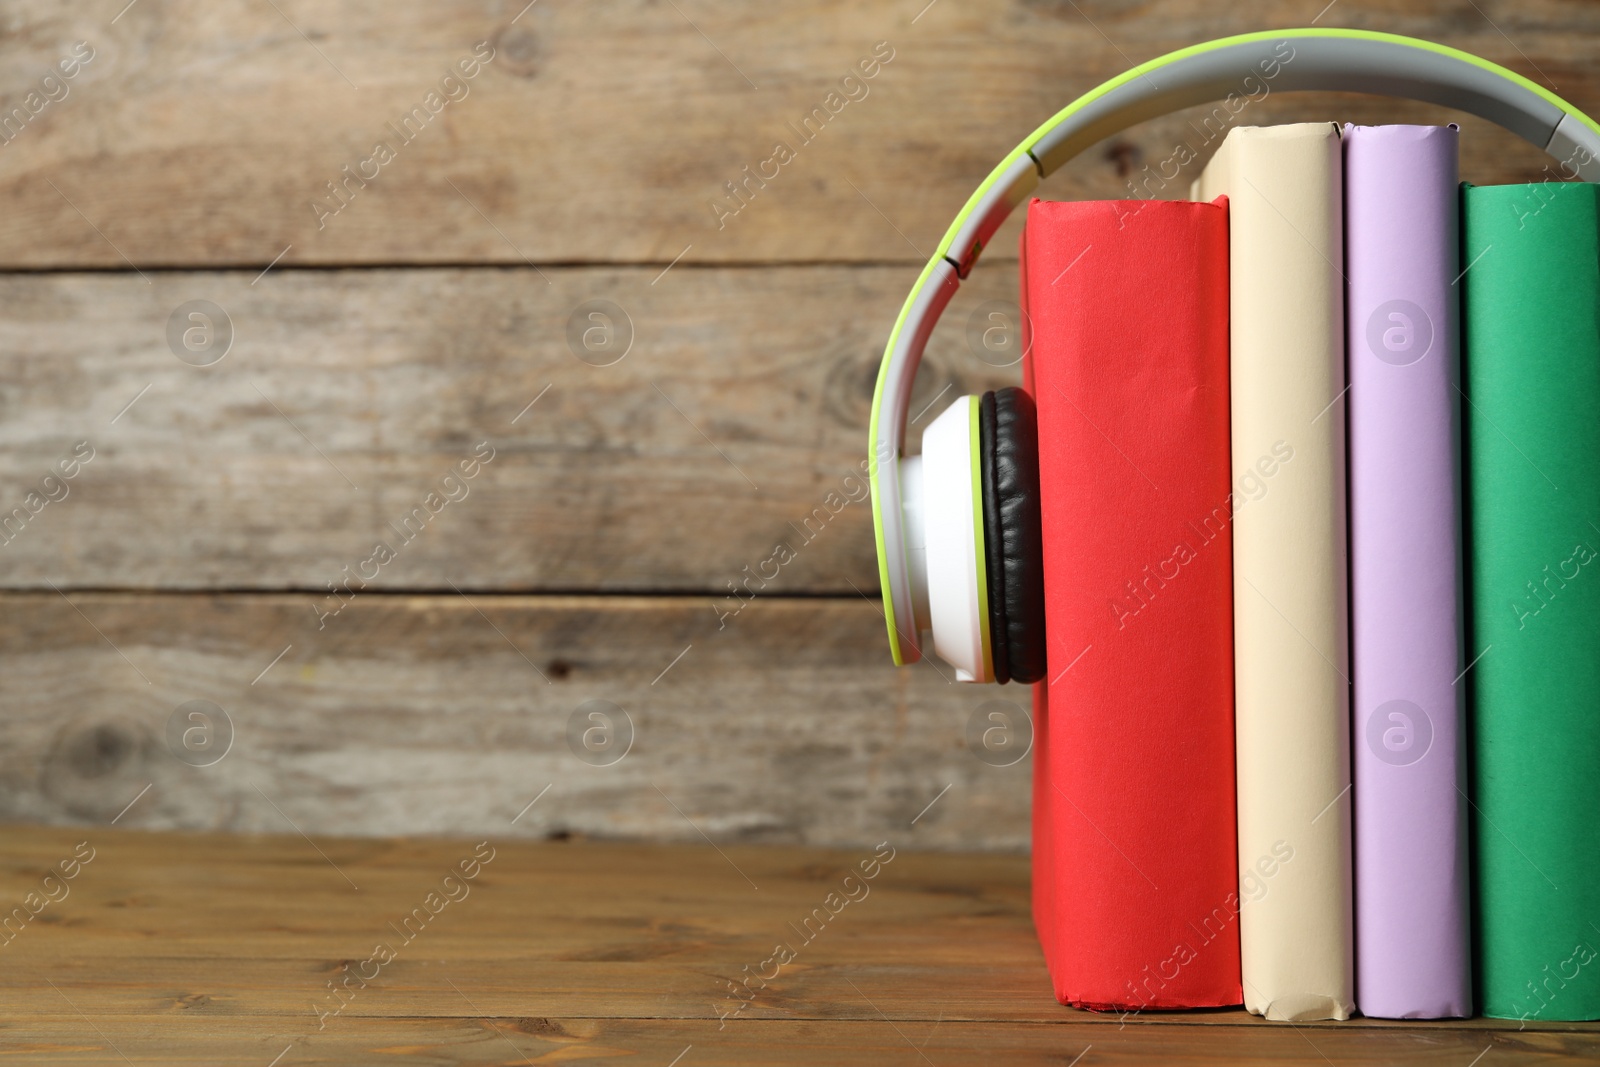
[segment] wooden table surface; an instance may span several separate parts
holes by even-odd
[[[1505,1021],[1268,1024],[1237,1010],[1119,1016],[1072,1011],[1054,1002],[1028,913],[1028,861],[1019,855],[912,852],[905,839],[849,851],[762,846],[651,846],[565,841],[343,839],[6,827],[0,903],[12,910],[0,951],[0,1063],[71,1065],[529,1064],[587,1062],[689,1067],[723,1064],[1054,1064],[1420,1063],[1459,1066],[1590,1061],[1600,1057],[1600,1024],[1548,1024],[1524,1029]]]

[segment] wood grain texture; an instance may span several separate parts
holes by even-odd
[[[891,842],[861,850],[620,846],[570,842],[387,841],[272,836],[143,834],[98,827],[73,831],[11,827],[0,871],[0,902],[21,902],[83,841],[93,854],[36,917],[12,926],[0,979],[8,1010],[0,1026],[0,1049],[39,1064],[279,1062],[288,1063],[500,1064],[633,1057],[642,1063],[915,1063],[1102,1063],[1468,1063],[1475,1055],[1521,1063],[1583,1062],[1600,1054],[1600,1024],[1568,1023],[1520,1030],[1506,1022],[1268,1024],[1237,1010],[1124,1017],[1077,1012],[1054,1003],[1028,918],[1026,858],[913,852]],[[474,855],[491,857],[404,936],[390,927],[442,886],[444,873]],[[854,899],[802,936],[795,927],[868,858],[882,857],[872,879],[853,882]],[[729,986],[761,968],[770,976],[734,997]],[[795,957],[772,973],[773,943],[790,944]],[[377,942],[393,949],[392,961],[370,966]]]
[[[1320,6],[1279,0],[1231,11],[1188,0],[1129,5],[1032,0],[752,5],[716,0],[398,5],[367,0],[218,5],[191,0],[0,2],[0,122],[81,39],[95,51],[69,88],[0,145],[0,522],[84,439],[97,451],[69,488],[0,542],[0,818],[54,827],[5,829],[0,902],[14,908],[81,839],[101,850],[71,890],[2,947],[0,1052],[20,1063],[517,1063],[630,1057],[638,1063],[1053,1063],[1209,1063],[1565,1062],[1600,1055],[1593,1026],[1520,1031],[1499,1023],[1274,1027],[1235,1013],[1121,1020],[1067,1011],[1052,1003],[1027,911],[1028,763],[994,768],[967,748],[967,725],[985,702],[1020,694],[950,686],[933,663],[898,672],[885,663],[868,513],[859,500],[819,518],[861,457],[877,357],[920,262],[991,165],[1064,102],[1142,59],[1229,32],[1306,23]],[[1319,22],[1412,33],[1487,55],[1600,110],[1594,4],[1418,1],[1379,10],[1338,3]],[[470,847],[453,841],[380,841],[393,834],[489,837],[500,851],[478,885],[324,1028],[312,1006]],[[1015,380],[975,351],[964,330],[1014,293],[1014,221],[958,296],[930,350],[914,407]],[[726,989],[881,840],[901,850],[880,881],[725,1029]],[[1194,111],[1146,124],[1088,153],[1039,190],[1048,197],[1115,197],[1193,136]],[[883,40],[895,51],[876,78],[730,219],[711,206]],[[327,585],[344,581],[482,440],[496,457],[327,625]],[[1269,98],[1243,118],[1430,121],[1448,112],[1343,97]],[[180,362],[167,337],[174,310],[195,299],[222,305],[234,330],[227,358],[206,368]],[[572,714],[589,700],[612,701],[632,718],[635,744],[615,766],[585,764],[568,741]],[[215,766],[180,763],[166,737],[175,708],[198,699],[228,711],[234,744]],[[1464,175],[1481,182],[1538,178],[1544,158],[1504,134],[1464,119]],[[573,314],[597,299],[626,311],[634,343],[620,363],[571,351]],[[389,130],[485,40],[495,58],[405,143]],[[725,593],[793,537],[796,557],[727,625]],[[376,178],[328,191],[382,139],[397,147]],[[587,838],[647,838],[697,847],[598,845]]]
[[[873,383],[882,347],[915,270],[898,267],[700,269],[681,265],[666,274],[639,268],[562,268],[487,270],[296,271],[153,274],[149,285],[128,274],[0,275],[0,516],[10,515],[77,440],[90,440],[96,457],[15,536],[0,535],[0,585],[11,588],[322,589],[369,556],[377,539],[394,544],[398,559],[382,567],[373,588],[728,592],[785,543],[795,550],[768,591],[853,595],[878,583],[862,472]],[[995,270],[963,289],[926,361],[916,404],[1015,382],[1019,371],[969,343],[965,325],[991,301],[1015,300],[1011,274]],[[232,347],[220,361],[198,368],[176,358],[166,332],[176,309],[198,299],[220,305],[232,327]],[[614,303],[613,351],[631,328],[632,350],[609,367],[579,360],[568,343],[568,319],[594,299]],[[412,542],[399,547],[397,527],[480,441],[490,441],[496,456]],[[212,353],[221,348],[224,322],[216,321]]]
[[[900,671],[886,663],[880,609],[866,600],[755,598],[736,616],[720,618],[709,598],[645,598],[358,595],[321,627],[310,595],[44,594],[8,594],[0,614],[0,819],[105,824],[140,795],[119,826],[358,835],[490,833],[861,845],[896,832],[919,847],[1025,849],[1028,831],[1029,761],[992,767],[967,747],[967,723],[990,701],[1005,700],[1021,727],[1027,692],[954,685],[934,663]],[[232,722],[233,747],[211,767],[181,763],[166,730],[176,708],[194,699],[214,702]],[[632,746],[619,761],[599,767],[580,760],[568,733],[574,713],[592,699],[613,703],[633,726]],[[549,785],[550,791],[511,827],[509,820]],[[625,719],[609,709],[619,740]]]
[[[1506,1063],[1538,1066],[1586,1062],[1596,1046],[1592,1037],[1544,1032],[1504,1034],[1473,1029],[1419,1033],[1370,1029],[1355,1023],[1338,1032],[1226,1031],[1195,1025],[1144,1027],[1106,1034],[1104,1028],[1076,1020],[1049,1024],[858,1021],[749,1021],[718,1033],[715,1023],[656,1020],[645,1022],[563,1017],[352,1019],[333,1033],[298,1037],[289,1027],[294,1020],[197,1019],[178,1014],[100,1018],[92,1030],[79,1015],[29,1016],[8,1031],[30,1062],[59,1067],[116,1063],[151,1064],[208,1067],[220,1061],[265,1064],[287,1049],[281,1066],[388,1063],[401,1067],[515,1067],[519,1064],[630,1057],[632,1062],[668,1065],[681,1054],[680,1066],[736,1067],[827,1064],[842,1067],[881,1067],[885,1064],[1002,1064],[1026,1067],[1065,1067],[1076,1053],[1089,1051],[1080,1064],[1122,1065],[1159,1063],[1173,1067],[1211,1067],[1216,1064],[1316,1065],[1458,1067],[1488,1049]]]
[[[46,105],[0,153],[0,189],[9,210],[0,234],[0,266],[137,267],[296,264],[647,262],[920,261],[991,166],[1056,109],[1107,78],[1170,50],[1231,33],[1304,24],[1318,13],[1299,0],[1230,7],[1180,0],[1132,5],[1015,0],[935,5],[814,0],[775,7],[720,0],[632,0],[595,7],[510,0],[399,6],[369,0],[220,7],[195,0],[144,0],[111,22],[119,5],[84,0],[45,7],[16,0],[0,5],[7,33],[0,49],[0,91],[8,109],[23,101],[46,68],[84,39],[95,51],[62,100]],[[1476,52],[1550,85],[1590,112],[1600,108],[1600,75],[1591,59],[1600,8],[1558,0],[1423,1],[1377,10],[1340,3],[1318,21],[1418,35]],[[1088,154],[1045,191],[1063,197],[1122,197],[1128,177],[1169,156],[1199,112],[1149,123]],[[1254,123],[1323,116],[1361,121],[1436,118],[1445,113],[1363,100],[1268,98],[1248,115]],[[1537,175],[1544,158],[1477,122],[1466,123],[1464,175],[1485,182]],[[481,41],[494,51],[489,63],[405,141],[389,127],[414,110]],[[795,154],[730,220],[710,206],[781,142]],[[394,156],[351,183],[338,215],[324,217],[312,206],[383,142]],[[894,57],[849,98],[827,96],[882,40]],[[789,129],[819,106],[837,110],[807,143]]]

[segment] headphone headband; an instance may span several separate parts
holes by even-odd
[[[1137,123],[1198,104],[1257,94],[1252,84],[1276,91],[1351,91],[1441,104],[1492,121],[1563,161],[1584,180],[1600,182],[1600,125],[1552,92],[1511,71],[1469,53],[1413,38],[1360,30],[1304,29],[1240,35],[1186,48],[1142,64],[1081,96],[1037,129],[987,176],[954,220],[906,300],[886,346],[875,389],[871,427],[871,486],[881,585],[890,644],[897,666],[921,658],[902,517],[900,461],[913,379],[929,336],[948,302],[1000,225],[1045,177],[1090,146]]]

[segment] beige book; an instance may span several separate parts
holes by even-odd
[[[1248,1010],[1278,1020],[1346,1019],[1353,1010],[1353,979],[1346,560],[1342,156],[1338,129],[1332,122],[1232,129],[1192,191],[1197,201],[1228,195],[1230,214],[1230,303],[1237,768],[1243,993]]]

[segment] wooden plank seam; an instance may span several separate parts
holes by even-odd
[[[370,555],[356,563],[356,574],[350,574],[351,565],[347,564],[341,569],[342,581],[327,581],[329,594],[310,604],[317,617],[319,631],[325,629],[328,618],[337,617],[368,584],[380,576],[382,568],[400,557],[400,551],[421,535],[450,504],[466,501],[471,491],[469,484],[498,454],[491,442],[486,439],[474,446],[472,456],[462,459],[439,479],[437,488],[431,488],[417,505],[411,508],[398,523],[391,519],[385,525],[395,533],[397,549],[384,540],[376,541]],[[338,605],[330,610],[322,607],[331,597]]]
[[[820,935],[830,922],[839,917],[850,903],[864,902],[872,892],[870,884],[896,856],[896,850],[886,841],[878,845],[871,857],[857,861],[858,876],[855,869],[841,879],[840,890],[832,890],[800,920],[800,927],[791,920],[787,925],[800,941],[798,947],[790,940],[788,930],[782,934],[784,940],[776,944],[771,955],[757,965],[753,974],[750,963],[743,966],[739,981],[724,980],[729,994],[724,996],[722,1004],[712,1006],[719,1020],[718,1031],[725,1029],[727,1020],[738,1016],[770,982],[776,981],[783,968],[798,959],[801,951]],[[731,1012],[723,1009],[731,999],[738,1002]]]
[[[393,945],[387,940],[377,942],[369,956],[357,964],[354,973],[350,962],[343,963],[337,987],[333,978],[326,980],[327,993],[311,1001],[311,1009],[318,1021],[318,1031],[326,1028],[328,1019],[339,1016],[366,986],[380,977],[384,967],[398,958],[401,949],[407,948],[451,903],[460,903],[469,898],[472,888],[470,884],[495,857],[496,849],[486,840],[478,843],[470,856],[462,859],[401,918],[399,927],[391,920],[386,924],[398,939]],[[353,979],[358,984],[354,990],[350,986]]]
[[[752,574],[750,564],[742,568],[743,579],[727,579],[725,583],[730,591],[723,598],[724,602],[734,599],[738,606],[730,608],[712,603],[720,631],[726,628],[727,620],[735,617],[762,591],[781,574],[782,567],[798,558],[800,551],[821,536],[825,528],[851,504],[865,502],[870,496],[869,476],[873,460],[865,459],[842,478],[837,489],[831,489],[806,514],[798,527],[791,519],[787,524],[800,538],[798,548],[790,541],[777,541],[771,554],[755,565],[756,574]],[[755,589],[751,588],[751,581],[759,583]]]

